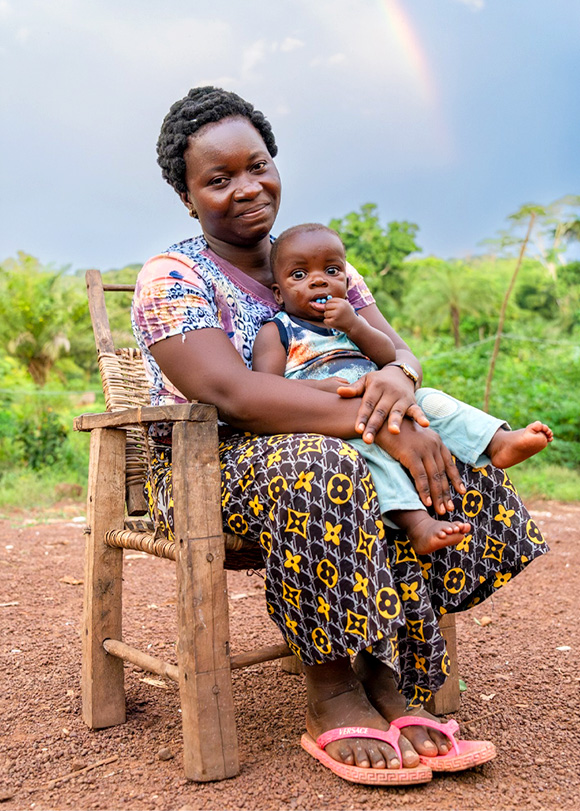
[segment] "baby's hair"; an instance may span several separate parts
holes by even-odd
[[[186,164],[183,156],[188,144],[188,139],[204,126],[231,117],[244,117],[253,125],[260,134],[270,155],[276,157],[277,147],[270,124],[263,114],[235,93],[211,86],[192,88],[186,96],[173,104],[163,122],[157,144],[158,163],[162,170],[163,177],[180,195],[187,192],[185,180]]]
[[[304,233],[320,231],[324,231],[334,235],[340,240],[340,235],[334,229],[319,223],[306,223],[290,227],[282,232],[276,239],[271,248],[270,261],[271,267],[274,273],[277,254],[280,247],[286,240],[300,233]]]

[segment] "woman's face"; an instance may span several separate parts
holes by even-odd
[[[192,205],[198,216],[205,236],[225,243],[240,246],[249,246],[257,243],[269,234],[278,212],[281,190],[280,179],[275,165],[259,132],[246,118],[230,117],[203,127],[190,139],[185,154],[187,195],[182,195],[183,201]]]

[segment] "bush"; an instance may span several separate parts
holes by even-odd
[[[22,454],[24,462],[33,470],[37,471],[44,467],[50,467],[56,465],[62,457],[64,444],[68,436],[68,431],[58,416],[50,408],[42,412],[37,420],[26,417],[18,419],[16,442],[21,444],[23,450]]]

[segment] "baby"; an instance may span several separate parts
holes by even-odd
[[[283,231],[272,247],[271,262],[274,281],[272,288],[276,301],[284,309],[260,329],[254,346],[253,370],[281,375],[332,392],[355,381],[364,374],[396,361],[395,345],[389,336],[373,326],[355,311],[347,299],[348,278],[344,247],[337,233],[323,225],[306,223]],[[434,389],[420,387],[416,392],[416,400],[445,444],[456,457],[477,467],[483,467],[491,461],[496,467],[505,468],[516,464],[544,449],[553,438],[552,431],[539,421],[513,432],[506,423]],[[429,514],[420,499],[408,474],[401,464],[375,444],[368,444],[361,439],[352,439],[348,442],[367,460],[377,492],[381,510],[389,522],[405,531],[417,554],[428,554],[442,547],[459,543],[471,529],[468,523],[439,520]],[[419,375],[407,364],[398,364],[416,382]]]

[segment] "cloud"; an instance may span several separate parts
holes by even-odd
[[[484,8],[485,4],[485,0],[455,0],[455,2],[459,2],[469,7],[474,11],[480,11]]]
[[[265,40],[257,40],[244,49],[242,56],[241,72],[244,77],[251,75],[255,67],[262,62],[263,62],[266,56],[267,48]]]
[[[304,47],[305,43],[301,40],[291,37],[286,37],[280,45],[280,50],[284,52],[290,52]]]
[[[329,56],[317,56],[310,60],[309,65],[311,67],[330,66],[342,64],[346,59],[345,53],[335,53]]]

